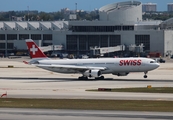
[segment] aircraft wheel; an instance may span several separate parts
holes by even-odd
[[[100,76],[102,77],[96,77],[95,80],[104,80],[104,76]]]
[[[147,78],[147,75],[144,75],[144,78]]]
[[[84,80],[88,80],[88,77],[84,77]]]
[[[81,76],[83,77],[79,77],[78,80],[88,80],[88,77],[87,77]]]
[[[104,76],[101,76],[100,79],[103,80],[104,80]]]

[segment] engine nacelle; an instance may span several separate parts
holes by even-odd
[[[112,73],[113,75],[122,76],[126,76],[130,73],[125,72],[127,73]]]
[[[89,77],[100,77],[102,73],[101,72],[100,70],[88,70],[82,75]]]

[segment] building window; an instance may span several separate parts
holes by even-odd
[[[72,51],[76,51],[77,49],[77,36],[75,35],[67,35],[67,42],[66,40],[67,44],[66,42],[67,48],[67,50]]]
[[[31,34],[31,39],[34,40],[41,40],[41,34]]]
[[[116,31],[120,31],[121,30],[121,26],[115,26],[114,29]]]
[[[5,43],[0,43],[0,49],[5,49]]]
[[[47,46],[52,45],[52,43],[43,43],[43,46]]]
[[[87,36],[85,35],[79,35],[79,50],[87,50],[87,46],[86,48],[87,44]]]
[[[19,34],[19,40],[22,40],[29,39],[29,34]]]
[[[17,34],[7,34],[7,40],[17,40]]]
[[[5,40],[5,34],[0,34],[0,40]]]
[[[73,26],[69,29],[73,31],[71,32],[111,32],[123,30],[134,30],[134,26],[125,26],[118,25],[114,26]]]
[[[135,43],[137,46],[141,44],[145,45],[144,46],[144,50],[146,51],[149,51],[150,49],[150,35],[135,35]]]
[[[134,26],[123,26],[123,30],[134,30]]]
[[[43,34],[43,40],[52,40],[52,34]]]
[[[14,49],[14,44],[12,43],[7,43],[7,49]]]
[[[119,35],[110,35],[109,46],[111,47],[121,45],[121,36]]]
[[[14,49],[14,44],[12,43],[7,43],[7,49]],[[0,43],[0,49],[5,49],[5,43]]]
[[[97,47],[95,46],[100,47],[99,40],[99,35],[88,35],[88,49],[90,49],[90,47]]]
[[[100,35],[100,47],[108,47],[108,35]]]

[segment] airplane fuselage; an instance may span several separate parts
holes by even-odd
[[[38,60],[39,64],[46,65],[52,65],[50,64],[57,65],[69,65],[78,66],[95,67],[104,67],[107,69],[103,71],[102,70],[102,74],[107,74],[111,73],[114,74],[119,73],[123,73],[128,72],[126,73],[133,72],[142,72],[149,71],[155,69],[160,65],[153,60],[154,59],[142,58],[100,58],[98,59],[78,59],[54,60]],[[79,72],[74,69],[68,69],[49,67],[41,67],[41,68],[55,72],[64,73],[76,73]]]

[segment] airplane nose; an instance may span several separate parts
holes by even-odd
[[[157,68],[161,65],[159,63],[156,63],[156,68]]]

